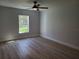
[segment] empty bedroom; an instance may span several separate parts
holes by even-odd
[[[79,1],[77,0],[0,0],[0,59],[79,59]]]

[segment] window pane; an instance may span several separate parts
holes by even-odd
[[[25,33],[29,32],[29,16],[23,15],[19,15],[19,33]]]

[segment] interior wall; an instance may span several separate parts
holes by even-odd
[[[66,0],[61,1],[63,0],[59,1],[55,0],[57,1],[52,2],[48,4],[49,9],[45,11],[42,11],[41,14],[42,15],[41,18],[41,36],[51,39],[58,42],[69,46],[75,48],[79,49],[79,4],[78,0],[68,0],[64,1]]]
[[[40,32],[39,28],[40,30],[40,22],[39,15],[40,17],[39,13],[40,12],[28,10],[16,9],[17,8],[4,7],[0,6],[0,41],[9,40],[14,39],[27,37],[38,36]],[[30,32],[28,33],[21,34],[17,33],[19,32],[19,24],[18,15],[28,15],[30,17],[29,22]]]

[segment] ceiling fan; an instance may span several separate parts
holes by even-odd
[[[40,7],[40,5],[37,1],[33,1],[34,4],[32,8],[35,10],[39,11],[39,9],[48,9],[48,7]]]

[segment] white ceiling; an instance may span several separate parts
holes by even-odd
[[[74,3],[79,5],[79,0],[0,0],[0,5],[5,6],[11,7],[24,9],[28,9],[32,7],[33,5],[33,1],[38,1],[41,5],[42,6],[47,6],[48,8],[48,4],[51,4],[49,3],[54,4],[56,3],[56,4],[60,3],[60,4],[64,4],[69,5],[67,4],[73,3],[74,5]],[[57,2],[58,2],[59,3],[57,3]],[[65,3],[63,3],[63,2],[64,2]]]
[[[0,5],[5,6],[11,7],[24,9],[28,9],[28,8],[33,6],[33,2],[34,0],[0,0]],[[37,1],[42,5],[46,4],[46,2],[50,1],[48,0],[36,0]]]

